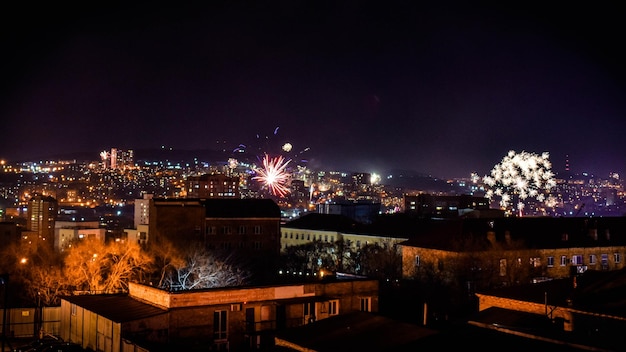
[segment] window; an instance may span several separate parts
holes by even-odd
[[[583,256],[581,255],[576,255],[572,256],[572,264],[577,265],[582,265],[583,263]]]
[[[567,256],[563,255],[560,258],[560,266],[566,266],[567,264]]]
[[[360,310],[366,312],[370,312],[371,310],[371,301],[370,297],[364,297],[360,298]]]
[[[602,267],[607,268],[608,268],[608,254],[601,254],[601,263]]]
[[[329,315],[336,315],[338,314],[338,310],[339,300],[333,300],[329,302],[329,307],[328,309]]]
[[[334,242],[334,236],[331,236],[330,240],[331,238],[331,242]]]
[[[541,258],[539,257],[531,257],[530,259],[530,263],[533,268],[541,267]]]
[[[500,259],[499,262],[499,275],[502,276],[506,276],[507,266],[507,260],[505,259]]]
[[[614,261],[617,265],[617,263],[621,263],[621,257],[620,253],[614,253]]]
[[[222,340],[227,338],[227,311],[223,310],[219,311],[214,311],[214,319],[213,326],[214,336],[213,336],[215,340]]]
[[[419,267],[420,265],[420,259],[419,255],[416,255],[415,258],[415,267]]]
[[[307,234],[307,240],[310,240],[310,234]]]
[[[262,234],[262,227],[258,225],[254,226],[254,234]]]
[[[304,303],[304,315],[310,315],[313,313],[314,309],[313,303],[311,302],[307,302],[309,303]]]
[[[246,227],[242,225],[240,225],[238,229],[238,234],[245,234],[246,232]]]
[[[597,259],[596,255],[592,254],[589,257],[589,263],[590,265],[594,265],[597,264]]]
[[[300,239],[299,238],[299,234],[296,233],[296,240]]]
[[[260,250],[262,247],[262,243],[259,241],[255,241],[253,245],[255,250]]]
[[[223,226],[222,229],[222,234],[224,235],[231,234],[232,232],[232,230],[230,226]]]
[[[550,267],[554,267],[554,258],[553,256],[549,256],[548,258],[547,256],[547,266]]]

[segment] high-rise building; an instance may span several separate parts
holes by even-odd
[[[50,196],[36,195],[28,202],[27,213],[27,222],[26,224],[27,234],[30,238],[31,244],[34,239],[39,243],[45,243],[51,247],[54,245],[55,222],[58,211],[58,205],[57,200]]]
[[[223,174],[204,174],[204,175],[188,177],[186,182],[187,198],[240,198],[239,185],[239,178],[227,176]]]
[[[139,225],[145,225],[149,224],[149,217],[150,201],[154,196],[151,194],[144,194],[142,199],[136,199],[134,205],[134,228],[137,229]]]
[[[119,169],[130,168],[134,166],[134,150],[123,150],[115,148],[112,148],[109,156],[110,160],[110,165],[111,169]]]

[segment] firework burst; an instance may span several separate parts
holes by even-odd
[[[287,185],[290,175],[290,173],[285,169],[291,160],[285,160],[285,158],[281,156],[271,158],[266,153],[262,161],[264,167],[260,168],[254,168],[254,170],[258,175],[251,178],[260,182],[266,186],[273,195],[283,197],[290,192]]]
[[[483,178],[484,183],[489,187],[486,194],[487,198],[499,197],[501,207],[506,208],[513,206],[521,213],[525,206],[524,202],[528,199],[534,198],[539,202],[545,202],[551,188],[555,187],[556,183],[549,159],[549,153],[545,152],[541,155],[525,152],[517,153],[514,151],[509,151],[508,155],[503,158],[502,161],[493,168],[490,175]]]

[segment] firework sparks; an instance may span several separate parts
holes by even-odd
[[[291,160],[286,161],[284,157],[280,156],[279,157],[271,158],[266,154],[263,160],[263,168],[253,168],[257,175],[252,178],[253,180],[257,180],[265,185],[273,195],[283,197],[290,192],[287,185],[290,175],[286,170],[286,167]]]
[[[526,205],[523,201],[532,198],[540,202],[546,201],[546,195],[556,184],[549,159],[549,153],[545,152],[539,155],[533,153],[523,152],[518,154],[513,151],[509,151],[508,155],[502,159],[502,161],[493,168],[490,175],[483,178],[484,182],[490,188],[485,195],[489,198],[496,196],[500,198],[500,205],[505,208],[516,205],[517,211],[522,212]],[[549,198],[551,203],[553,198]]]

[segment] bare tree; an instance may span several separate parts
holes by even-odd
[[[58,306],[60,303],[59,296],[65,294],[69,294],[65,279],[62,275],[62,269],[58,266],[34,266],[30,271],[28,276],[25,277],[26,283],[26,291],[33,302],[38,302],[38,305],[49,306]]]
[[[185,290],[218,287],[223,287],[236,286],[245,284],[250,277],[250,273],[239,268],[228,258],[224,259],[220,259],[203,249],[192,249],[186,254],[184,264],[182,265],[175,265],[179,262],[171,262],[167,268],[161,288],[173,290]]]
[[[107,250],[104,256],[102,277],[103,275],[103,284],[105,292],[127,292],[128,288],[128,282],[138,280],[147,269],[151,266],[153,259],[141,250],[140,246],[134,243],[127,243],[113,242],[106,247]]]
[[[158,245],[153,245],[148,247],[149,254],[153,259],[153,266],[151,272],[151,277],[148,281],[151,286],[155,280],[157,287],[165,287],[166,285],[165,281],[171,271],[185,266],[185,261],[180,251],[169,241],[162,239]]]
[[[75,243],[66,253],[64,274],[69,285],[80,291],[85,291],[91,293],[103,293],[126,292],[129,280],[137,280],[153,261],[136,243],[117,243],[105,244],[93,239],[87,239]]]

